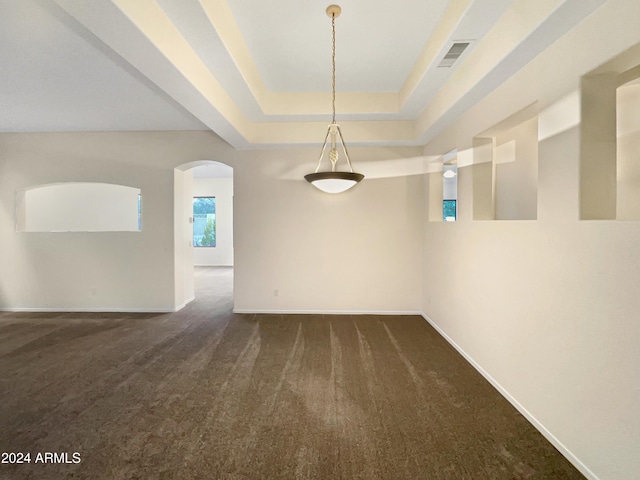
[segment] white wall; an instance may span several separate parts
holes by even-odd
[[[216,200],[216,247],[193,247],[194,264],[198,266],[232,266],[234,254],[233,247],[233,178],[194,178],[193,196],[214,196]]]
[[[191,220],[193,212],[192,200],[193,196],[193,172],[174,169],[174,263],[175,307],[180,309],[195,298],[193,264],[194,260],[192,246],[192,225]]]
[[[473,165],[458,169],[459,221],[454,224],[426,222],[423,249],[423,309],[434,325],[506,394],[590,478],[621,480],[640,477],[640,348],[639,296],[640,258],[636,253],[640,240],[640,222],[579,221],[580,127],[574,125],[550,135],[547,125],[541,125],[545,137],[538,146],[537,221],[473,221],[474,169],[483,165]],[[636,1],[610,1],[463,116],[425,148],[426,155],[469,147],[476,135],[528,105],[538,101],[544,110],[580,87],[580,77],[639,41],[637,30],[640,14]]]
[[[175,247],[180,245],[179,207],[174,206],[174,196],[179,199],[187,189],[176,177],[174,167],[205,159],[222,159],[234,168],[235,194],[235,307],[240,310],[419,311],[421,286],[419,267],[422,199],[419,176],[380,178],[386,170],[393,175],[393,167],[378,168],[390,159],[399,157],[416,158],[420,152],[417,148],[351,148],[352,160],[365,175],[377,171],[345,196],[324,196],[302,179],[315,166],[316,149],[236,151],[210,132],[97,133],[0,134],[0,309],[112,310],[173,310],[189,299],[188,269],[194,266]],[[15,233],[15,192],[30,186],[68,181],[97,182],[139,185],[142,193],[142,232],[60,233]],[[279,289],[279,297],[273,297],[273,289]]]
[[[428,194],[428,221],[443,222],[443,210],[444,184],[442,174],[441,172],[432,172],[426,176],[426,183],[423,187],[425,191],[425,198]]]
[[[442,174],[447,171],[452,171],[456,174],[453,178],[442,177],[443,185],[443,200],[455,200],[457,199],[457,167],[454,165],[444,165]]]
[[[174,308],[173,262],[173,169],[163,168],[157,162],[164,157],[162,135],[151,134],[142,143],[138,134],[108,133],[80,133],[76,134],[0,134],[0,272],[0,308],[25,309],[92,310],[170,310]],[[14,224],[16,191],[34,186],[62,182],[95,182],[138,186],[142,191],[142,231],[128,232],[70,232],[66,233],[16,232]]]
[[[422,224],[421,213],[425,207],[422,196],[421,176],[378,178],[368,177],[352,189],[340,195],[324,194],[300,178],[314,168],[310,162],[303,164],[301,158],[313,159],[312,151],[285,156],[277,152],[269,153],[269,158],[248,158],[234,166],[235,190],[235,306],[238,311],[415,312],[420,310],[420,266],[416,259],[420,257]],[[364,157],[374,164],[389,154],[383,149],[356,149],[349,149],[356,169],[368,176],[368,165],[357,160]]]
[[[496,164],[495,169],[496,176],[495,187],[495,207],[497,220],[535,220],[537,215],[538,145],[538,127],[537,118],[533,118],[501,134],[496,138],[495,159]],[[507,151],[506,158],[500,158],[500,153],[503,148]]]

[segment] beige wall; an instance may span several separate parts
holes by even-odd
[[[503,147],[508,151],[506,159],[495,158],[495,214],[497,220],[535,220],[537,216],[538,134],[537,116],[499,135],[496,139],[496,158]]]
[[[314,166],[300,158],[313,159],[313,152],[284,156],[276,152],[268,161],[260,157],[248,158],[234,166],[235,266],[235,306],[237,311],[420,312],[421,272],[416,258],[420,258],[422,225],[420,212],[424,208],[420,175],[384,178],[367,178],[360,184],[340,195],[324,194],[300,178]],[[363,155],[356,148],[351,153],[356,169],[367,175],[367,162],[357,162]],[[384,159],[385,150],[367,149],[369,163]]]
[[[175,169],[174,174],[174,264],[175,308],[180,309],[195,298],[194,287],[194,257],[192,245],[192,225],[191,220],[193,212],[193,175],[190,170],[186,171]]]
[[[454,225],[431,223],[426,226],[423,309],[427,316],[516,402],[563,447],[600,479],[632,479],[640,470],[633,450],[640,446],[640,437],[636,427],[640,423],[638,381],[640,374],[640,356],[638,352],[640,300],[637,295],[640,261],[635,251],[640,239],[640,224],[624,222],[577,222],[577,201],[561,202],[569,186],[571,197],[577,198],[578,133],[575,129],[541,143],[541,182],[556,183],[557,165],[562,165],[560,172],[574,177],[557,192],[544,188],[538,222],[485,222],[459,221]]]
[[[78,310],[165,310],[174,308],[173,261],[173,171],[155,164],[162,147],[154,141],[142,143],[135,141],[136,134],[4,134],[0,135],[0,267],[0,307],[7,308]],[[141,232],[74,232],[70,233],[14,232],[15,191],[36,185],[69,181],[76,182],[104,182],[141,188],[143,216]],[[151,135],[150,139],[161,139],[161,135]]]
[[[461,217],[454,225],[425,221],[423,280],[423,310],[433,324],[589,478],[620,480],[640,477],[640,387],[640,334],[638,285],[640,281],[640,256],[636,255],[640,237],[640,223],[625,221],[580,221],[580,176],[581,170],[580,101],[573,93],[580,88],[582,76],[640,41],[634,25],[640,18],[636,3],[612,0],[484,99],[425,147],[425,155],[456,148],[460,151],[474,145],[474,137],[530,104],[538,103],[543,121],[538,149],[537,221],[491,221],[487,193],[476,188],[487,184],[488,163],[459,167],[458,197]],[[472,217],[469,213],[478,201],[484,215]],[[575,44],[587,55],[576,55]]]
[[[188,246],[188,211],[192,185],[186,175],[173,167],[201,160],[222,160],[234,167],[236,204],[235,219],[236,238],[235,307],[240,310],[419,312],[420,308],[421,274],[419,266],[422,204],[420,176],[370,179],[343,196],[323,195],[301,178],[314,167],[317,150],[236,152],[210,132],[134,132],[133,133],[0,134],[0,243],[0,308],[79,310],[171,310],[180,307],[192,297],[193,260],[183,247]],[[141,188],[142,200],[142,232],[101,233],[15,233],[15,191],[31,186],[65,181],[86,181],[115,183]],[[418,156],[418,148],[366,149],[353,148],[351,153],[355,164],[367,176],[369,168],[383,178],[386,161],[393,158]]]

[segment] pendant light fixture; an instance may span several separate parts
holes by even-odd
[[[332,32],[332,122],[328,127],[318,163],[314,173],[308,174],[304,177],[306,180],[322,191],[329,193],[340,193],[346,191],[364,178],[364,175],[354,172],[340,128],[336,121],[335,62],[335,20],[341,13],[341,7],[337,5],[329,5],[326,10],[327,15],[331,18]],[[337,146],[338,142],[342,145],[342,149],[345,156],[349,171],[337,171],[336,167],[339,157]],[[331,166],[331,171],[319,171],[328,143],[330,136],[331,147],[328,155]]]

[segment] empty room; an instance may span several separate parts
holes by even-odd
[[[636,0],[429,0],[320,2],[316,0],[0,0],[0,479],[560,479],[627,480],[640,478],[640,6]]]

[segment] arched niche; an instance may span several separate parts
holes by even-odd
[[[34,186],[16,191],[16,232],[94,232],[141,231],[141,189],[133,187],[106,183],[70,182]]]

